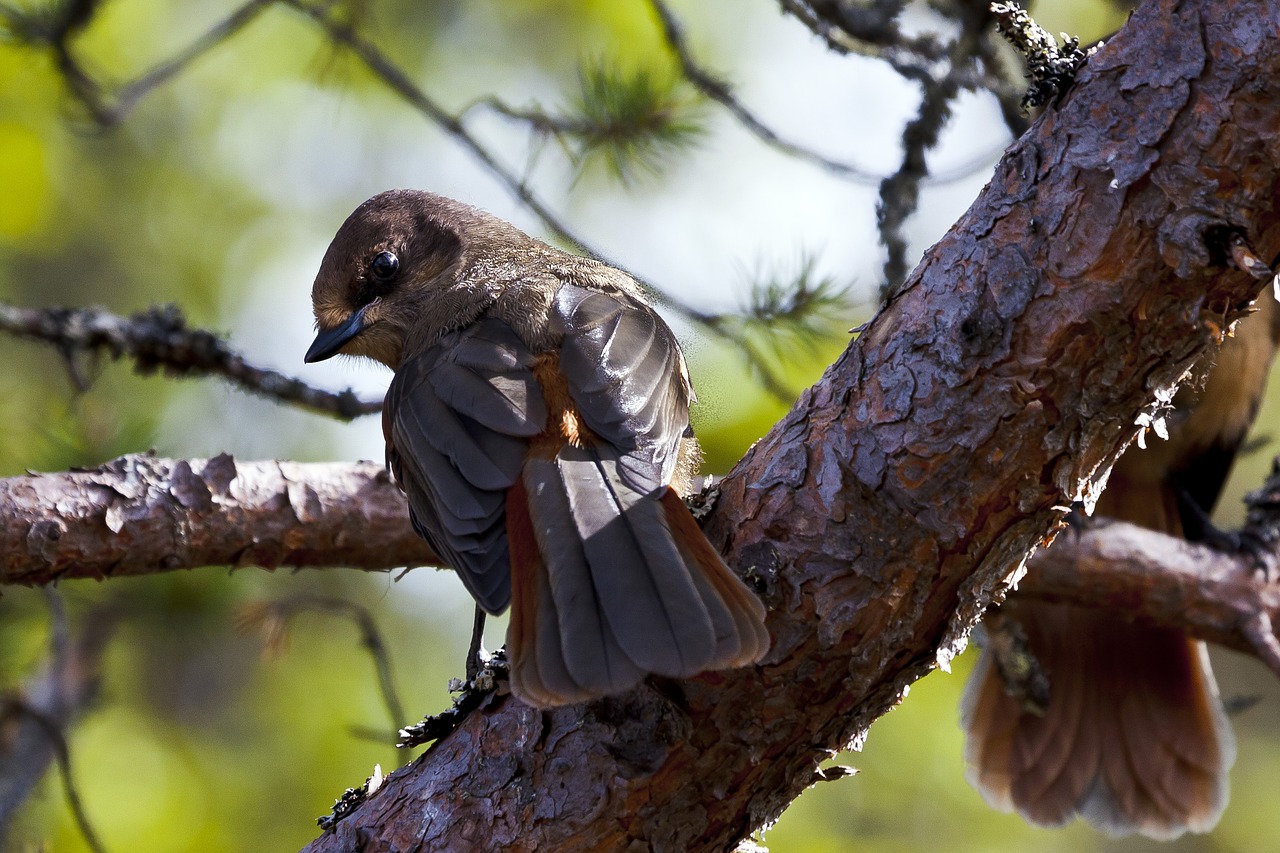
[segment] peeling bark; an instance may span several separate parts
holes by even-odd
[[[171,460],[147,454],[123,457],[96,469],[55,474],[33,474],[0,480],[0,505],[7,521],[0,529],[0,584],[44,585],[61,579],[90,577],[100,579],[214,565],[274,567],[349,567],[377,569],[434,564],[437,559],[410,527],[405,501],[381,465],[367,462],[352,464],[308,464],[285,462],[238,462],[226,454],[207,460]]]

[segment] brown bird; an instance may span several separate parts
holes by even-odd
[[[1161,840],[1212,829],[1225,807],[1228,795],[1227,773],[1234,759],[1234,739],[1218,697],[1205,646],[1174,630],[1137,626],[1096,610],[1011,598],[1000,610],[1020,626],[1050,685],[1046,706],[1030,709],[1006,693],[991,654],[985,649],[966,690],[963,708],[971,780],[995,808],[1017,811],[1033,824],[1058,827],[1078,815],[1112,835],[1138,833]],[[1280,337],[1280,305],[1264,295],[1255,314],[1243,320],[1221,348],[1203,383],[1177,394],[1168,441],[1156,441],[1144,449],[1131,448],[1118,460],[1095,512],[1191,540],[1222,537],[1207,522],[1233,460],[1255,418]]]
[[[557,706],[624,691],[651,674],[678,678],[757,662],[770,647],[763,606],[710,545],[675,489],[685,489],[699,457],[687,418],[692,391],[683,355],[671,330],[643,300],[635,280],[615,268],[556,250],[479,209],[427,192],[399,190],[380,193],[357,208],[340,228],[324,257],[311,294],[319,333],[304,360],[312,363],[340,353],[374,358],[396,371],[382,410],[387,464],[406,495],[415,529],[459,575],[481,609],[493,615],[512,607],[507,637],[512,691],[533,706]]]

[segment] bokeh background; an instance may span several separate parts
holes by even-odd
[[[98,127],[70,95],[53,57],[0,29],[0,299],[19,306],[98,305],[123,313],[175,302],[194,324],[221,332],[251,360],[332,389],[353,386],[368,398],[382,394],[390,375],[353,362],[300,363],[312,335],[308,288],[330,235],[357,202],[390,186],[427,188],[480,205],[543,237],[547,230],[473,156],[400,100],[296,11],[272,6],[224,44],[146,97],[116,127]],[[335,616],[305,612],[290,622],[286,644],[237,628],[247,608],[306,593],[355,601],[372,613],[390,648],[394,679],[411,720],[448,706],[447,679],[460,674],[472,612],[470,601],[451,574],[422,568],[402,577],[337,570],[293,573],[211,568],[172,575],[60,586],[73,622],[109,605],[122,619],[105,652],[102,694],[69,733],[74,772],[85,809],[107,848],[117,851],[260,851],[299,848],[342,790],[414,757],[388,746],[394,728],[355,625]],[[560,146],[483,107],[468,114],[468,126],[591,244],[658,287],[705,311],[733,310],[761,280],[792,277],[802,267],[849,288],[841,332],[869,318],[883,276],[875,229],[876,186],[842,179],[762,145],[723,111],[687,92],[699,135],[621,182],[602,162],[573,163]],[[64,357],[41,345],[0,337],[0,475],[83,466],[151,448],[164,456],[315,460],[382,458],[377,418],[344,424],[246,395],[219,381],[138,377],[126,363],[76,361],[89,387],[80,389]],[[1120,851],[1157,849],[1152,842],[1107,839],[1082,825],[1046,832],[990,810],[965,782],[957,704],[973,655],[915,685],[905,703],[876,725],[862,751],[839,757],[861,774],[811,789],[758,839],[776,853],[839,850]],[[363,5],[360,30],[451,111],[493,94],[513,105],[558,109],[572,102],[582,62],[674,70],[646,0],[376,0]],[[673,2],[699,60],[731,80],[741,101],[788,138],[881,175],[898,168],[902,126],[914,113],[920,93],[875,59],[835,56],[770,0],[716,3]],[[1261,699],[1234,718],[1240,742],[1230,808],[1213,834],[1160,846],[1170,851],[1280,850],[1280,816],[1273,804],[1280,767],[1280,688],[1252,659],[1214,652],[1225,695]],[[701,403],[693,414],[713,471],[723,471],[785,411],[734,349],[673,317],[689,352]],[[87,70],[107,81],[131,79],[228,16],[234,4],[112,0],[74,41]],[[913,262],[971,202],[1010,137],[990,96],[962,95],[930,166],[953,179],[927,183],[908,229]],[[0,690],[21,686],[47,657],[50,612],[39,591],[6,588],[0,598]],[[14,850],[84,850],[55,774],[48,775],[8,835]],[[1123,14],[1104,2],[1033,3],[1032,11],[1047,28],[1096,39],[1123,23]],[[848,340],[834,335],[780,348],[776,368],[796,391],[812,381]],[[1260,479],[1276,449],[1261,441],[1236,472],[1220,515],[1225,525],[1240,521],[1239,495]],[[42,0],[10,0],[3,9],[30,15],[49,5]],[[939,25],[924,5],[905,16],[913,28]],[[1280,395],[1273,393],[1257,430],[1266,438]],[[489,627],[489,644],[501,642],[501,624]]]

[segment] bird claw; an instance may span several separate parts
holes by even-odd
[[[1201,532],[1200,542],[1220,552],[1241,556],[1251,564],[1253,574],[1267,584],[1280,580],[1280,557],[1277,556],[1275,543],[1267,536],[1248,527],[1234,531],[1226,531],[1208,524]]]
[[[469,675],[467,681],[452,679],[449,684],[450,692],[455,693],[452,707],[440,713],[425,717],[422,721],[400,730],[397,746],[401,748],[409,748],[444,738],[458,728],[470,713],[480,707],[486,697],[496,692],[500,681],[507,677],[508,668],[504,649],[500,649],[485,658],[484,667],[473,677]]]

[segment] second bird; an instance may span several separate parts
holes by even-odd
[[[624,691],[651,674],[681,677],[758,662],[769,648],[764,607],[707,541],[675,489],[685,489],[699,457],[687,421],[692,392],[682,352],[669,328],[643,301],[636,282],[620,270],[554,249],[476,208],[427,192],[400,190],[381,193],[360,206],[342,225],[324,257],[311,294],[319,332],[305,359],[314,362],[340,353],[374,358],[396,371],[382,411],[388,465],[407,496],[414,526],[443,560],[455,568],[480,607],[493,615],[512,607],[508,636],[512,691],[532,706],[557,706]]]

